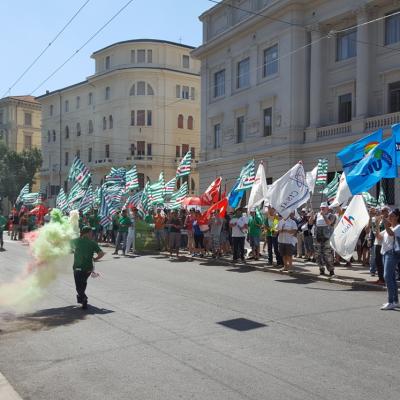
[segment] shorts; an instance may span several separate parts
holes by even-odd
[[[195,245],[194,247],[197,249],[203,249],[205,248],[204,243],[204,235],[202,234],[198,235],[194,235],[194,239]]]
[[[291,244],[283,243],[279,243],[278,245],[278,249],[280,254],[282,257],[289,256],[293,256],[295,253],[295,246]]]
[[[260,237],[258,236],[249,236],[249,241],[250,245],[252,248],[260,246]]]

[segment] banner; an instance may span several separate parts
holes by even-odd
[[[330,240],[331,247],[343,258],[348,261],[352,258],[359,237],[363,229],[369,222],[369,215],[362,195],[355,195],[347,208],[345,213],[340,220],[333,233]]]
[[[257,172],[254,183],[251,190],[248,203],[248,211],[258,206],[263,202],[267,195],[267,186],[265,172],[264,163],[263,165],[262,161],[258,167]]]
[[[339,185],[337,191],[336,196],[334,200],[331,204],[332,207],[337,207],[346,204],[348,200],[352,197],[352,194],[349,187],[347,183],[346,174],[344,171],[341,176],[339,181]]]
[[[318,164],[313,170],[306,173],[306,179],[307,185],[309,188],[310,192],[314,193],[315,186],[316,182],[318,169]]]

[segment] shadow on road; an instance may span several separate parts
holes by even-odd
[[[226,271],[230,272],[243,273],[247,273],[251,272],[258,271],[255,267],[249,266],[241,266],[238,268],[227,269]]]
[[[61,326],[70,325],[85,319],[90,315],[102,314],[102,315],[114,312],[114,311],[89,305],[87,310],[84,310],[80,307],[74,306],[70,306],[40,310],[33,313],[21,315],[7,314],[0,315],[0,335],[26,330],[36,331],[43,330],[49,330]]]

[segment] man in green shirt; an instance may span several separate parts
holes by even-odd
[[[249,239],[250,245],[252,249],[253,257],[255,260],[259,260],[260,250],[260,242],[261,230],[263,223],[262,219],[253,208],[250,212],[250,215],[248,223],[249,231]]]
[[[153,224],[154,222],[153,214],[152,211],[149,211],[147,215],[145,216],[144,221],[148,224]]]
[[[116,241],[116,247],[114,252],[113,255],[118,255],[118,251],[120,248],[120,243],[122,240],[122,247],[123,255],[125,255],[126,249],[128,230],[129,228],[132,224],[131,220],[128,215],[126,209],[124,209],[120,218],[119,221],[118,231]]]
[[[84,226],[81,231],[81,236],[73,241],[74,259],[73,269],[77,295],[77,302],[81,304],[83,309],[87,309],[87,301],[88,299],[85,293],[87,285],[87,280],[94,270],[93,261],[99,261],[105,254],[100,248],[96,242],[90,239],[91,231],[92,230],[90,226]],[[93,259],[95,252],[98,255]]]
[[[98,215],[98,211],[99,210],[95,209],[91,212],[93,213],[88,217],[88,221],[92,229],[93,237],[95,241],[98,241],[99,240],[100,230],[100,216]]]
[[[7,218],[3,216],[2,210],[0,210],[0,251],[4,251],[5,250],[3,246],[4,246],[3,237],[3,233],[7,224]]]

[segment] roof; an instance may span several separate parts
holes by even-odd
[[[104,51],[105,50],[113,47],[118,45],[132,43],[141,43],[139,42],[155,43],[168,44],[177,46],[189,49],[194,49],[195,47],[187,45],[180,43],[170,41],[154,39],[131,39],[133,40],[129,40],[117,42],[103,48],[94,52],[92,56]]]
[[[9,96],[2,99],[0,100],[14,100],[27,102],[32,103],[39,104],[39,103],[34,96],[28,95],[23,95],[21,96]]]
[[[54,90],[50,92],[48,91],[44,94],[36,97],[36,99],[40,99],[45,97],[48,96],[53,95],[61,91],[67,90],[81,85],[89,83],[88,82],[88,80],[85,80],[59,89]]]

